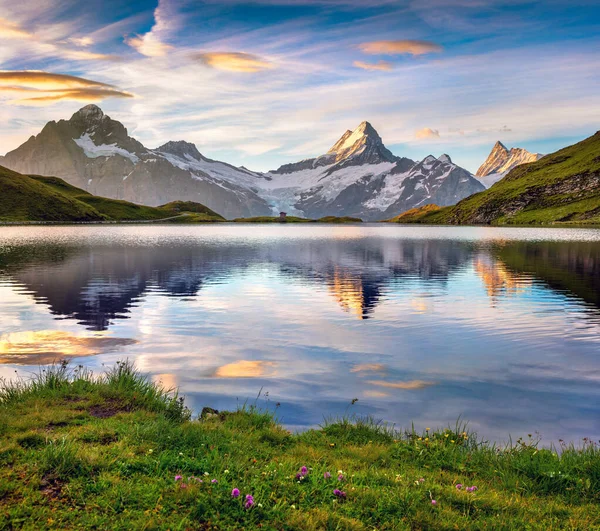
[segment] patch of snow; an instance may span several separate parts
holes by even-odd
[[[174,166],[192,173],[199,172],[203,173],[220,181],[225,181],[236,185],[249,187],[256,186],[259,180],[255,174],[248,173],[246,170],[242,170],[218,161],[211,161],[203,159],[199,160],[188,154],[182,157],[169,153],[159,152],[158,154],[169,162]],[[196,174],[193,178],[200,178]]]
[[[140,160],[135,154],[117,146],[116,144],[106,145],[107,144],[100,145],[96,145],[93,141],[89,133],[85,133],[79,138],[73,141],[83,150],[85,155],[89,158],[110,157],[117,155],[119,155],[130,160],[131,162],[136,163]]]
[[[503,178],[508,172],[504,172],[502,173],[495,173],[488,175],[484,177],[478,177],[478,180],[487,188],[489,188],[494,184]]]

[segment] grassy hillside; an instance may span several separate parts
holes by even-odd
[[[225,218],[220,215],[209,208],[202,204],[189,201],[173,201],[158,208],[169,211],[175,214],[180,213],[187,213],[189,218],[198,221],[226,221]]]
[[[425,218],[430,215],[438,213],[442,208],[437,205],[433,204],[429,204],[422,207],[414,208],[407,211],[391,219],[384,221],[395,223],[416,223],[420,222]]]
[[[463,224],[516,224],[521,225],[558,223],[581,224],[600,224],[600,131],[588,139],[544,157],[538,161],[516,167],[509,174],[486,191],[470,196],[454,206],[437,210],[430,206],[405,214],[393,220],[400,222]]]
[[[0,384],[0,529],[95,529],[284,530],[539,529],[598,529],[600,525],[600,453],[594,441],[584,442],[578,449],[565,443],[559,451],[540,448],[532,436],[507,447],[495,447],[485,443],[459,425],[446,429],[400,432],[368,420],[339,420],[294,436],[275,421],[272,415],[250,406],[234,412],[213,412],[193,421],[183,401],[145,380],[127,364],[120,364],[98,379],[82,368],[71,370],[65,365],[46,371],[29,383]]]
[[[95,196],[81,189],[75,187],[56,177],[28,176],[17,173],[0,166],[0,189],[3,193],[0,197],[0,221],[10,222],[31,221],[63,222],[100,221],[153,221],[171,218],[176,218],[172,221],[198,222],[207,221],[225,221],[221,216],[201,204],[189,202],[180,202],[170,203],[161,207],[149,207],[124,201]]]
[[[31,220],[50,221],[99,221],[107,218],[92,206],[79,200],[71,195],[63,193],[56,188],[45,184],[38,179],[22,175],[0,166],[0,221],[27,221]]]

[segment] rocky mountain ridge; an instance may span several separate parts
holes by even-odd
[[[488,188],[506,175],[514,168],[519,165],[537,161],[544,156],[538,153],[532,153],[522,148],[512,148],[509,150],[502,142],[498,141],[494,146],[485,162],[479,168],[475,174],[484,184]]]
[[[68,120],[50,121],[41,132],[1,159],[0,164],[22,173],[59,176],[71,184],[94,194],[154,206],[178,200],[198,201],[228,218],[271,215],[282,210],[290,214],[313,218],[319,218],[327,215],[360,217],[366,220],[379,220],[405,210],[434,202],[441,205],[451,205],[485,187],[467,171],[454,164],[448,155],[443,155],[438,159],[430,156],[419,162],[392,154],[372,125],[365,121],[352,131],[348,130],[326,153],[318,157],[286,165],[267,173],[261,173],[210,159],[201,154],[194,144],[183,141],[171,141],[155,149],[149,149],[130,136],[124,125],[106,115],[95,105],[88,105],[78,111]]]

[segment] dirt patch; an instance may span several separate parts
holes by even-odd
[[[126,412],[131,410],[131,408],[122,404],[117,401],[111,400],[107,400],[105,403],[96,405],[90,407],[88,411],[90,415],[96,418],[109,418],[117,414],[122,412]]]
[[[49,476],[44,476],[40,482],[40,492],[45,496],[50,499],[54,500],[60,498],[64,482],[53,477]]]
[[[69,422],[65,421],[60,421],[56,422],[54,421],[49,422],[46,427],[49,430],[53,430],[53,429],[65,427],[69,425]]]

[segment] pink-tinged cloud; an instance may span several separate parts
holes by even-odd
[[[256,55],[240,52],[207,52],[194,54],[193,57],[211,68],[228,71],[244,73],[254,73],[274,68],[272,63]]]
[[[432,129],[428,127],[416,131],[415,136],[418,139],[424,139],[439,138],[440,136],[439,130],[433,129]]]
[[[125,39],[125,43],[138,51],[139,53],[148,57],[158,57],[165,56],[173,47],[161,41],[154,35],[150,33],[148,33],[142,36],[138,35]]]
[[[38,71],[0,71],[0,94],[20,95],[24,97],[17,99],[11,99],[8,103],[15,105],[38,106],[44,106],[53,104],[57,102],[67,100],[85,102],[97,102],[110,97],[121,98],[132,98],[133,94],[120,90],[115,86],[75,76]]]
[[[358,47],[365,53],[375,55],[381,54],[386,55],[409,55],[418,56],[433,53],[440,53],[443,49],[441,46],[431,41],[413,40],[382,40],[362,43]]]
[[[393,68],[393,64],[387,61],[382,60],[376,63],[369,63],[361,61],[354,61],[353,65],[358,68],[365,70],[372,71],[391,71]]]
[[[23,29],[18,25],[6,19],[0,17],[0,39],[28,39],[32,37],[32,34],[27,31]]]
[[[395,389],[412,390],[416,390],[423,389],[427,387],[435,385],[435,382],[425,381],[421,380],[401,381],[391,382],[379,380],[370,380],[366,382],[371,385],[387,388]]]

